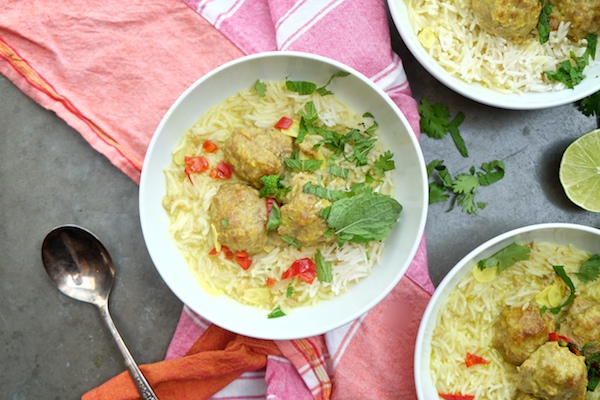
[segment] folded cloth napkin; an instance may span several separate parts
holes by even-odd
[[[415,132],[419,132],[418,113],[399,57],[392,51],[385,2],[381,0],[191,0],[150,1],[90,0],[83,5],[65,0],[46,2],[5,0],[0,18],[0,72],[42,106],[55,112],[134,181],[138,182],[143,158],[152,135],[162,116],[181,92],[202,75],[218,65],[246,54],[270,50],[292,50],[309,52],[333,58],[359,70],[385,90],[406,116]],[[428,274],[425,244],[423,239],[407,274],[382,302],[361,318],[324,335],[297,340],[273,342],[247,338],[220,329],[184,307],[165,360],[140,367],[161,399],[239,399],[243,398],[294,399],[416,399],[413,377],[414,344],[420,319],[433,290]],[[140,398],[126,372],[84,395],[84,399],[131,399]]]

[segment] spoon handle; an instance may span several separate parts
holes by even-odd
[[[124,342],[115,325],[109,312],[108,303],[106,302],[103,304],[98,305],[101,315],[115,341],[125,360],[125,363],[136,385],[140,395],[143,400],[158,400],[158,399],[151,387],[140,370]]]

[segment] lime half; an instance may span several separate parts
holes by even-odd
[[[559,174],[559,178],[567,196],[573,203],[586,210],[594,212],[600,212],[600,129],[596,129],[580,137],[568,146],[563,155],[560,165]]]

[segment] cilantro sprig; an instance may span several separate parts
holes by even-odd
[[[556,71],[543,71],[548,80],[560,82],[572,90],[576,84],[581,83],[585,77],[583,73],[584,69],[589,65],[589,58],[595,59],[597,40],[597,34],[593,34],[590,34],[586,37],[587,43],[586,49],[583,55],[579,58],[574,52],[570,52],[570,59],[565,60],[558,64]]]
[[[448,169],[444,164],[442,160],[434,160],[427,165],[428,177],[435,179],[437,174],[438,181],[429,182],[429,204],[440,202],[444,202],[452,196],[451,211],[457,203],[462,209],[462,211],[471,214],[478,214],[478,210],[484,209],[488,205],[484,202],[476,202],[475,198],[477,191],[480,186],[488,186],[498,181],[504,177],[505,171],[505,167],[503,162],[498,160],[482,164],[481,171],[476,171],[475,167],[471,167],[468,173],[457,174],[453,179]]]
[[[432,103],[425,97],[421,99],[418,106],[418,110],[420,117],[420,127],[422,132],[435,139],[442,139],[449,132],[458,150],[463,157],[468,157],[468,150],[458,128],[466,118],[463,113],[459,112],[454,119],[450,122],[450,113],[448,107],[440,103]]]
[[[595,93],[588,96],[581,100],[577,104],[578,108],[584,115],[589,116],[600,116],[600,91]]]
[[[530,249],[526,246],[515,243],[512,243],[505,247],[488,258],[482,259],[477,263],[477,267],[481,270],[498,266],[498,273],[502,272],[516,263],[516,262],[529,259],[530,255]]]
[[[576,275],[582,283],[586,283],[594,281],[600,276],[600,254],[595,254],[583,263]]]
[[[563,281],[566,284],[570,291],[568,298],[561,304],[555,307],[548,308],[546,305],[541,308],[541,313],[548,310],[553,314],[557,314],[561,311],[563,307],[570,305],[573,301],[575,297],[575,287],[572,281],[565,271],[563,266],[556,266],[556,265],[552,267],[555,272]]]

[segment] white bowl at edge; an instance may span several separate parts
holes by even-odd
[[[516,93],[502,93],[483,86],[477,83],[468,83],[456,77],[451,76],[423,47],[420,43],[409,19],[405,0],[388,0],[388,5],[393,22],[407,48],[422,66],[433,76],[444,85],[461,95],[482,104],[504,109],[525,110],[543,109],[576,102],[600,90],[600,63],[586,70],[586,78],[572,89],[567,88],[559,91],[543,92],[532,92],[520,94]]]
[[[594,254],[600,252],[600,230],[595,228],[582,225],[563,223],[544,223],[517,228],[490,239],[473,250],[456,264],[437,287],[423,315],[417,337],[414,363],[415,381],[418,399],[423,400],[435,399],[439,397],[430,373],[431,338],[437,322],[439,311],[448,295],[479,260],[490,256],[513,242],[524,244],[535,240],[552,242],[563,245],[572,244],[580,249]]]
[[[230,62],[203,76],[183,93],[166,113],[153,136],[144,161],[139,190],[139,209],[143,236],[153,262],[164,281],[179,299],[200,315],[225,329],[248,336],[266,339],[293,339],[321,334],[350,322],[368,311],[386,296],[404,275],[412,260],[424,231],[427,209],[428,187],[424,160],[418,143],[409,123],[393,101],[367,78],[352,68],[324,57],[299,52],[267,52],[244,57]],[[161,204],[166,189],[163,171],[171,162],[173,149],[184,133],[194,124],[204,111],[243,89],[251,87],[256,80],[303,80],[325,83],[332,74],[341,70],[350,72],[349,76],[334,80],[329,87],[344,102],[358,112],[371,112],[378,122],[384,146],[394,152],[396,167],[393,177],[396,186],[394,196],[403,206],[400,219],[388,238],[382,264],[374,267],[372,274],[351,287],[348,292],[331,300],[319,302],[315,307],[300,307],[284,317],[272,319],[267,318],[268,311],[241,304],[224,295],[212,296],[202,289],[184,260],[168,230],[169,219]]]

